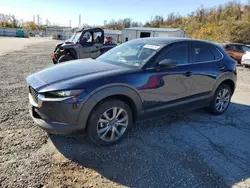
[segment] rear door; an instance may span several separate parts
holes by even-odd
[[[191,56],[191,70],[193,77],[193,84],[191,88],[191,95],[194,96],[200,97],[208,95],[212,90],[215,83],[217,77],[223,69],[223,65],[220,64],[220,60],[223,56],[222,55],[213,45],[201,43],[202,42],[191,42],[190,54]]]

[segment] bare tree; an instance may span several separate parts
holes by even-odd
[[[13,15],[9,14],[8,18],[9,17],[10,24],[11,24],[13,28],[15,28],[19,27],[19,22],[17,18],[16,19],[15,15]]]

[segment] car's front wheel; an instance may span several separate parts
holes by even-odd
[[[230,104],[231,100],[232,93],[231,89],[228,85],[224,84],[223,84],[219,86],[215,93],[212,101],[209,108],[211,113],[218,115],[222,114],[226,111]]]
[[[93,111],[92,111],[88,120],[88,125],[87,129],[88,135],[93,142],[98,145],[112,145],[122,140],[122,139],[130,128],[132,124],[132,113],[130,108],[127,104],[122,101],[118,100],[108,100],[101,103],[95,107]]]

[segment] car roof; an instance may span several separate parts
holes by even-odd
[[[209,41],[203,40],[194,39],[181,37],[149,37],[145,38],[141,38],[132,40],[135,41],[143,41],[154,42],[165,43],[166,45],[171,43],[178,42],[190,42],[188,41],[196,42],[200,42],[209,44],[213,45],[217,45],[214,43]]]
[[[223,43],[223,45],[239,45],[246,46],[246,44],[238,43]]]

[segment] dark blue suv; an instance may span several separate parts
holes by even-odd
[[[47,132],[57,134],[67,134],[84,130],[95,144],[110,145],[119,141],[124,137],[126,132],[133,126],[133,122],[158,115],[163,115],[169,111],[207,107],[211,113],[218,115],[224,113],[228,107],[236,86],[236,66],[234,62],[224,50],[215,44],[204,41],[181,38],[144,38],[127,42],[118,46],[96,59],[74,60],[45,69],[32,75],[27,78],[27,82],[29,86],[30,113],[36,123]]]

